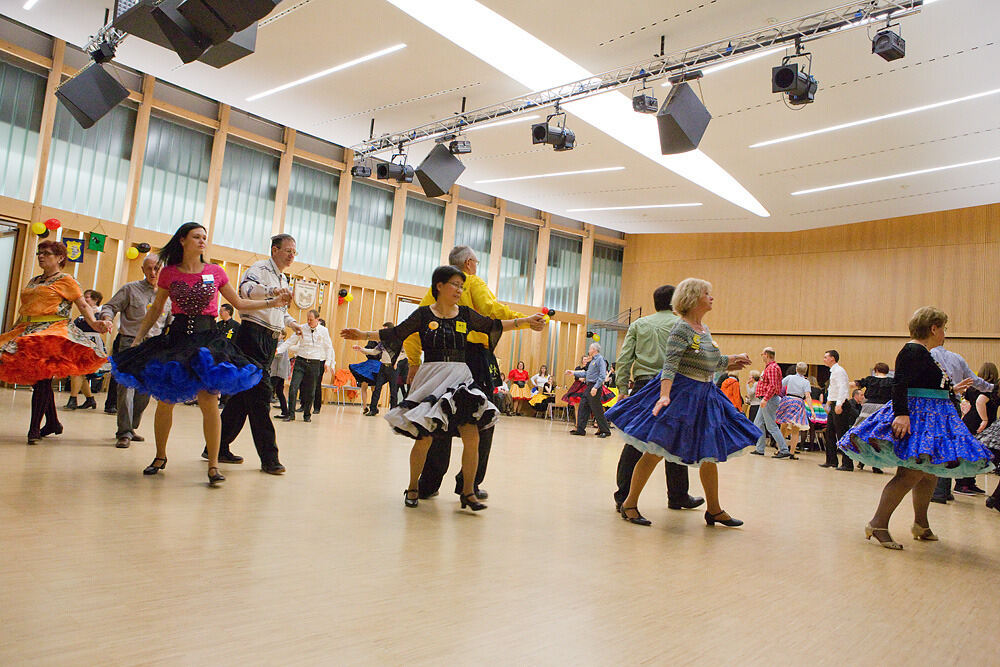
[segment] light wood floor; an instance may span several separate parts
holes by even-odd
[[[356,407],[327,406],[311,423],[277,424],[285,477],[260,473],[248,429],[233,447],[248,463],[227,467],[224,488],[206,488],[198,410],[178,405],[167,470],[154,478],[139,474],[152,457],[151,422],[140,430],[150,440],[122,451],[113,448],[114,418],[97,411],[63,413],[66,434],[26,447],[29,391],[2,390],[0,399],[0,664],[293,664],[440,665],[461,661],[480,665],[779,664],[998,664],[995,637],[1000,562],[1000,515],[984,507],[982,498],[961,497],[949,506],[931,505],[932,525],[943,540],[935,544],[909,540],[910,507],[898,511],[891,528],[906,550],[892,553],[862,539],[885,476],[820,470],[818,453],[794,462],[744,456],[721,467],[723,506],[746,522],[744,529],[707,528],[699,511],[667,511],[662,473],[657,470],[639,505],[653,527],[632,526],[615,517],[611,495],[621,440],[571,437],[565,423],[505,417],[498,428],[487,482],[491,508],[478,514],[460,512],[451,488],[412,511],[402,506],[409,446],[379,419],[361,417]],[[695,472],[691,491],[700,494]]]

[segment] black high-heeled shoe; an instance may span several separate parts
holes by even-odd
[[[165,468],[167,461],[166,457],[156,457],[151,464],[144,469],[143,472],[144,475],[154,475]],[[159,465],[156,465],[158,461],[163,462]]]
[[[991,496],[986,499],[985,503],[985,507],[999,511],[1000,511],[1000,498],[993,496]]]
[[[404,492],[404,505],[409,508],[414,508],[418,506],[419,502],[419,493],[417,489],[405,489]],[[414,494],[413,498],[410,497],[410,494]]]
[[[623,519],[629,522],[637,525],[650,526],[652,522],[641,515],[638,511],[637,506],[633,507],[626,507],[622,506],[620,511]],[[636,515],[634,518],[627,515],[627,511],[635,511]]]
[[[210,486],[216,486],[222,482],[224,482],[226,478],[220,473],[218,468],[213,466],[208,468],[208,473],[207,473]],[[216,473],[212,474],[213,469]]]
[[[460,496],[461,509],[468,507],[473,511],[480,511],[488,507],[484,504],[477,501],[475,493],[471,493]]]
[[[717,523],[725,526],[734,527],[742,526],[744,522],[741,520],[735,519],[731,517],[725,520],[717,518],[726,513],[724,509],[718,513],[712,514],[708,511],[706,511],[704,517],[707,525],[712,526]]]
[[[84,402],[77,407],[77,409],[96,409],[97,405],[95,400],[93,396],[86,398]]]
[[[48,424],[40,429],[40,437],[44,438],[49,435],[61,435],[63,432],[63,426],[60,424],[48,425]]]

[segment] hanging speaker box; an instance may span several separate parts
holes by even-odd
[[[684,82],[674,85],[656,116],[658,127],[662,154],[667,155],[682,153],[697,148],[711,119],[711,115],[688,83]]]
[[[434,197],[446,194],[455,183],[466,168],[464,164],[454,156],[446,146],[438,143],[429,153],[416,170],[416,175],[427,197]]]
[[[226,23],[210,9],[205,0],[183,0],[178,6],[178,10],[194,27],[198,32],[208,38],[213,46],[225,43],[236,31]]]
[[[59,87],[54,94],[84,129],[89,128],[129,96],[128,90],[99,63],[92,63]]]

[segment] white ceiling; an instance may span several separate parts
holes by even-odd
[[[470,133],[475,153],[462,158],[468,167],[459,184],[526,205],[625,232],[772,231],[803,229],[998,202],[1000,198],[1000,162],[801,196],[790,196],[792,191],[1000,156],[1000,95],[771,147],[749,149],[750,143],[1000,88],[999,2],[995,0],[940,0],[902,22],[907,58],[889,63],[871,54],[866,30],[852,30],[809,43],[820,88],[815,103],[793,112],[770,92],[770,69],[780,57],[764,58],[707,76],[700,85],[713,118],[700,148],[741,182],[772,214],[768,219],[756,216],[683,179],[572,116],[567,124],[577,132],[577,149],[561,153],[530,144],[528,122]],[[470,109],[492,104],[530,91],[382,0],[285,0],[260,30],[255,54],[219,71],[199,63],[183,66],[174,53],[132,37],[117,52],[123,64],[285,125],[349,147],[367,137],[372,116],[378,133],[401,130],[457,112],[465,95]],[[665,34],[668,53],[838,5],[837,0],[681,0],[675,2],[580,0],[541,3],[534,0],[483,0],[484,4],[591,71],[598,72],[651,57]],[[1,13],[79,46],[98,28],[111,0],[41,0],[28,12],[19,0],[0,0]],[[251,95],[400,42],[408,46],[399,52],[254,102],[245,101]],[[477,184],[478,180],[623,165],[623,171],[507,183]],[[675,203],[702,202],[697,208],[565,213],[566,209]],[[416,163],[432,145],[419,143],[410,150],[410,161]],[[667,90],[656,85],[660,100]]]

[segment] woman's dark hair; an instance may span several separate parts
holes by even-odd
[[[889,366],[884,362],[877,362],[874,367],[874,372],[888,374],[889,370]]]
[[[449,282],[453,277],[458,276],[465,282],[465,276],[463,272],[454,266],[446,265],[437,267],[432,274],[432,283],[431,287],[432,295],[437,300],[439,292],[438,287],[439,284]]]
[[[183,248],[181,244],[181,240],[187,237],[190,232],[195,229],[200,229],[205,230],[205,227],[199,223],[193,222],[187,222],[180,226],[168,242],[158,253],[162,266],[169,266],[179,264],[183,259]],[[205,262],[204,257],[200,256],[200,261]]]
[[[90,296],[95,302],[99,306],[103,303],[103,296],[101,292],[92,289],[84,290],[84,297]]]
[[[978,376],[984,380],[992,384],[997,385],[1000,380],[1000,372],[995,364],[991,362],[984,362],[979,371]]]
[[[524,370],[524,367],[525,365],[523,361],[519,361],[516,366],[516,369]]]
[[[666,311],[671,310],[671,303],[675,289],[674,285],[664,285],[657,288],[654,292],[653,296],[654,302],[654,306],[657,311]]]
[[[59,264],[61,268],[65,267],[67,259],[67,248],[62,242],[53,240],[44,240],[38,244],[36,252],[47,252],[60,258]]]

